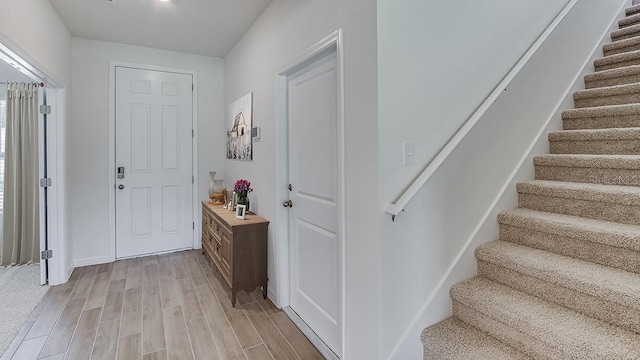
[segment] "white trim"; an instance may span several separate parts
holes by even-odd
[[[3,60],[9,63],[13,62],[20,65],[21,69],[19,71],[37,82],[45,82],[49,86],[55,88],[60,88],[64,87],[59,79],[55,76],[43,65],[31,56],[16,43],[3,33],[0,30],[0,60]]]
[[[571,0],[555,18],[545,30],[531,46],[492,92],[474,113],[458,130],[455,134],[449,141],[429,163],[419,176],[399,195],[393,203],[388,204],[384,207],[384,211],[392,216],[392,219],[404,210],[407,205],[434,174],[466,136],[498,99],[508,88],[513,79],[517,77],[520,72],[569,12],[576,4],[579,0]]]
[[[48,159],[44,156],[48,149],[44,149],[42,145],[46,144],[44,139],[50,135],[49,126],[45,126],[45,115],[38,111],[38,145],[39,143],[38,160],[39,164],[38,168],[38,178],[41,179],[45,177],[45,166]],[[48,227],[45,224],[47,220],[46,208],[48,204],[45,200],[45,187],[38,187],[39,205],[39,228],[40,245],[39,249],[42,253],[46,248],[44,239],[47,237],[47,231]],[[40,263],[40,281],[41,285],[46,285],[48,280],[47,267],[49,264],[41,260]],[[37,107],[47,103],[45,91],[43,88],[38,87],[38,102]],[[51,120],[49,117],[47,120]]]
[[[508,189],[512,189],[516,182],[523,180],[517,178],[525,163],[532,161],[535,149],[541,147],[543,142],[548,142],[546,135],[551,122],[555,119],[559,119],[562,111],[567,106],[566,101],[573,102],[572,94],[577,90],[584,89],[584,85],[580,83],[585,75],[593,71],[592,64],[595,59],[601,57],[601,50],[603,45],[608,42],[607,37],[617,24],[618,15],[611,25],[602,35],[597,45],[593,48],[590,56],[584,61],[581,72],[577,73],[550,115],[543,124],[525,152],[499,191],[489,207],[448,268],[419,310],[387,359],[395,359],[402,345],[416,335],[415,327],[421,327],[420,320],[426,315],[427,311],[436,297],[442,290],[443,286],[449,282],[449,278],[463,257],[491,216],[500,209],[499,204]],[[618,12],[624,14],[624,9],[629,5],[628,0],[623,3]]]
[[[338,129],[338,160],[339,182],[338,221],[339,232],[341,239],[340,248],[340,313],[339,317],[340,345],[339,357],[344,358],[345,341],[346,307],[346,272],[345,189],[346,184],[345,157],[345,128],[344,105],[344,69],[343,30],[339,29],[307,50],[298,57],[276,71],[275,80],[276,89],[275,93],[276,145],[276,197],[277,203],[281,203],[289,198],[288,186],[288,171],[287,100],[288,96],[287,85],[287,77],[320,58],[334,51],[337,57]],[[290,305],[289,248],[289,228],[288,213],[284,207],[277,206],[275,217],[276,230],[275,239],[275,258],[278,288],[276,303],[277,307],[286,308]]]
[[[66,231],[67,214],[66,209],[66,154],[65,150],[66,106],[66,91],[61,82],[56,76],[2,32],[0,32],[0,61],[11,62],[20,65],[20,71],[30,78],[37,82],[44,82],[48,97],[47,101],[52,107],[52,113],[48,115],[47,140],[47,159],[48,175],[52,180],[52,187],[48,189],[47,220],[49,225],[48,234],[48,249],[53,251],[54,257],[48,261],[48,276],[50,285],[62,284],[67,281],[73,268],[67,253],[69,247]]]
[[[66,127],[66,88],[44,88],[47,92],[47,103],[52,107],[52,113],[47,117],[48,129],[47,145],[48,149],[47,167],[48,177],[52,178],[52,186],[48,191],[48,205],[49,249],[53,250],[53,258],[49,260],[49,285],[58,285],[66,282],[73,271],[73,264],[69,255],[71,245],[67,236],[66,215]]]
[[[111,60],[109,64],[109,111],[108,115],[109,137],[109,231],[109,257],[110,261],[116,261],[116,240],[115,227],[116,223],[115,214],[115,175],[115,140],[115,75],[116,67],[122,67],[145,70],[191,75],[193,87],[192,98],[192,128],[194,136],[192,136],[192,174],[193,178],[192,191],[192,219],[194,226],[192,237],[192,248],[196,249],[200,247],[200,222],[198,218],[200,204],[198,194],[199,177],[198,166],[198,118],[197,93],[198,89],[197,76],[197,71],[145,64],[141,64]],[[171,252],[183,250],[185,249],[171,250]]]
[[[79,259],[74,259],[74,267],[81,267],[100,264],[113,262],[114,260],[109,256],[98,256],[94,257],[91,257]]]

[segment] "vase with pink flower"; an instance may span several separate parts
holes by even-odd
[[[237,204],[241,204],[246,206],[246,211],[249,212],[250,205],[248,197],[248,193],[252,192],[251,183],[247,180],[241,179],[236,181],[234,187],[234,191],[237,197]]]

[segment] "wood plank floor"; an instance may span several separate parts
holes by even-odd
[[[80,360],[85,359],[195,360],[236,359],[324,359],[321,355],[285,314],[269,301],[262,298],[260,288],[252,293],[240,292],[235,307],[231,307],[230,290],[219,273],[215,272],[200,251],[195,250],[133,259],[75,269],[67,284],[52,287],[24,325],[1,360],[60,359]]]

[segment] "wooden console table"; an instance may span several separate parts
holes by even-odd
[[[257,215],[250,213],[245,216],[245,220],[235,219],[235,213],[222,208],[222,206],[209,204],[206,199],[202,204],[202,250],[210,259],[214,266],[221,274],[231,289],[232,297],[232,306],[235,306],[237,292],[241,290],[251,292],[257,287],[262,286],[262,292],[265,299],[267,294],[267,249],[268,227],[269,221]]]

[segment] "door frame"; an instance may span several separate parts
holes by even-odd
[[[191,75],[193,80],[192,103],[192,128],[193,132],[192,141],[192,174],[193,178],[192,191],[192,220],[194,224],[192,238],[192,242],[193,248],[197,248],[200,240],[197,231],[199,227],[196,220],[199,208],[198,190],[198,137],[194,135],[198,134],[197,92],[198,88],[197,77],[197,71],[145,64],[140,64],[113,60],[109,62],[109,110],[108,117],[109,139],[109,242],[110,242],[108,259],[99,262],[111,262],[116,260],[116,210],[115,201],[116,193],[115,176],[116,170],[115,147],[116,138],[115,133],[115,91],[116,67],[123,67],[142,70],[157,71],[182,74]]]
[[[275,76],[276,89],[275,94],[275,108],[276,180],[276,186],[275,243],[275,256],[277,284],[277,295],[272,297],[278,307],[284,308],[286,313],[291,317],[290,300],[290,266],[289,211],[279,204],[289,199],[289,191],[287,187],[289,179],[288,126],[288,80],[289,76],[329,54],[335,51],[337,64],[338,152],[338,232],[340,236],[339,253],[340,274],[339,279],[340,304],[339,327],[340,345],[339,358],[344,358],[346,305],[345,288],[346,281],[345,270],[346,266],[345,197],[346,180],[345,173],[345,133],[344,100],[343,30],[339,29],[314,45],[278,70]],[[313,332],[305,331],[305,333],[324,356],[330,359],[336,357],[333,353]]]
[[[0,31],[0,60],[9,63],[14,63],[20,66],[20,71],[35,81],[46,83],[45,89],[47,100],[47,104],[51,106],[52,112],[47,115],[47,146],[46,150],[47,176],[52,179],[52,185],[47,191],[47,225],[48,250],[52,250],[54,256],[47,261],[48,275],[48,285],[56,285],[65,283],[69,278],[73,270],[73,265],[70,255],[71,249],[67,235],[66,186],[66,88],[63,83],[40,63],[6,35]],[[44,212],[45,202],[40,201],[40,212]]]

